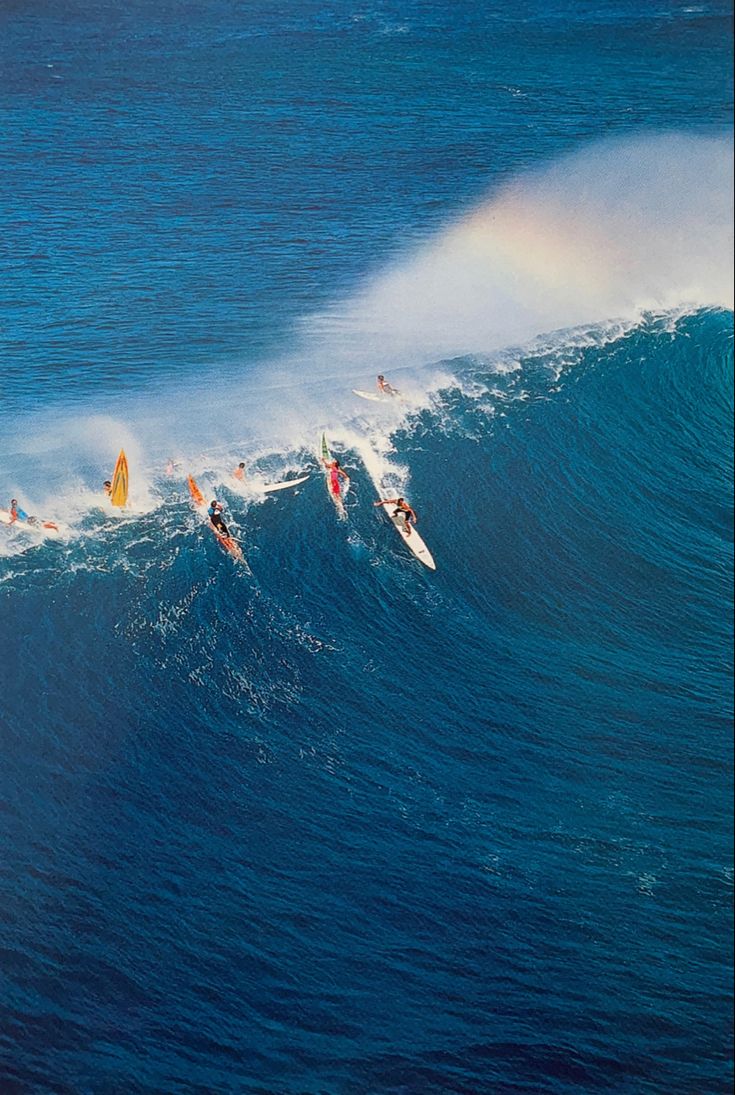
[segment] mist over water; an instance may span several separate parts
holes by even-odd
[[[85,407],[44,409],[28,434],[22,416],[11,425],[3,443],[8,455],[64,453],[56,470],[88,475],[90,448],[98,465],[124,445],[138,444],[141,470],[149,451],[155,465],[174,452],[196,463],[205,452],[222,448],[229,455],[266,449],[312,449],[316,431],[326,426],[341,436],[355,413],[352,385],[372,386],[376,372],[388,372],[414,395],[409,408],[392,408],[387,425],[421,406],[430,391],[445,384],[452,374],[442,361],[519,349],[544,336],[573,341],[572,328],[635,322],[643,313],[712,306],[733,308],[732,140],[728,137],[685,134],[650,134],[598,142],[521,176],[369,280],[363,289],[319,314],[307,315],[283,337],[297,347],[291,354],[261,362],[244,357],[240,369],[219,380],[217,366],[153,388],[143,396],[128,392],[123,419],[114,414],[119,401],[97,391]],[[508,367],[498,355],[497,367]]]
[[[356,359],[410,362],[488,352],[556,330],[685,306],[732,308],[733,184],[733,147],[731,138],[668,134],[619,139],[599,143],[521,177],[379,278],[355,299],[311,323],[353,363]]]

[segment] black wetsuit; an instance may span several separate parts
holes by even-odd
[[[222,535],[228,538],[230,537],[230,532],[219,512],[215,511],[209,513],[211,525]]]

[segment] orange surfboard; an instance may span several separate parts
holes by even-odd
[[[195,481],[191,475],[189,475],[187,481],[192,499],[195,505],[200,506],[206,506],[206,501]]]
[[[231,556],[239,561],[244,561],[244,556],[238,543],[234,538],[225,536],[215,528],[211,522],[208,522],[211,529],[217,539],[220,543]],[[206,510],[207,506],[206,500],[193,477],[189,474],[187,481],[191,497],[194,504],[198,509]]]

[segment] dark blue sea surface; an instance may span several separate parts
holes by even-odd
[[[0,510],[15,496],[28,511],[59,523],[58,535],[0,523],[0,1092],[4,1094],[508,1095],[607,1092],[704,1095],[732,1090],[732,642],[733,552],[732,73],[730,4],[534,3],[507,5],[411,0],[341,4],[171,0],[100,3],[10,3],[0,16]],[[422,568],[372,502],[393,491],[409,498],[438,569]],[[231,560],[190,505],[187,473],[224,504],[247,563]],[[343,522],[330,502],[315,452],[322,429],[352,478]],[[122,446],[131,464],[130,506],[114,512],[100,491]],[[403,397],[380,405],[356,397],[383,371]],[[261,484],[310,473],[300,488],[264,495]]]

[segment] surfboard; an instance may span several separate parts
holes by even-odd
[[[266,484],[259,488],[264,492],[274,492],[297,486],[305,482],[310,477],[307,475],[290,480],[278,482],[270,484]]]
[[[192,476],[188,475],[187,481],[191,497],[196,507],[206,507],[206,501],[201,491]]]
[[[244,562],[244,557],[240,546],[234,538],[226,536],[216,529],[209,519],[207,513],[208,506],[205,498],[193,477],[189,474],[187,481],[192,501],[197,509],[204,512],[208,525],[219,542],[222,546],[232,557],[238,561]]]
[[[396,401],[403,402],[403,397],[397,392],[394,394],[387,393],[367,392],[362,390],[352,389],[353,393],[359,397],[371,401],[383,403]]]
[[[335,495],[331,486],[331,477],[329,469],[322,464],[324,469],[327,492],[334,505],[338,512],[338,516],[342,519],[346,518],[346,512],[343,499],[347,493],[348,485],[340,484],[341,492],[339,495]],[[331,462],[333,458],[327,442],[325,433],[321,433],[321,437],[319,450],[321,461]]]
[[[403,541],[416,558],[431,570],[436,570],[436,564],[426,544],[416,530],[415,526],[411,525],[411,533],[406,533],[405,522],[402,517],[394,517],[390,505],[380,507],[391,522]]]
[[[115,467],[112,480],[112,487],[110,495],[110,500],[112,505],[118,507],[124,507],[127,501],[129,480],[127,459],[124,450],[121,449]]]
[[[4,509],[0,509],[0,522],[9,525],[15,524],[24,529],[44,535],[50,533],[59,532],[58,525],[54,522],[35,519],[28,521],[17,519],[13,521],[10,511]]]
[[[380,402],[384,402],[388,397],[376,393],[372,393],[360,390],[353,389],[353,394],[357,395],[357,396],[370,401]]]

